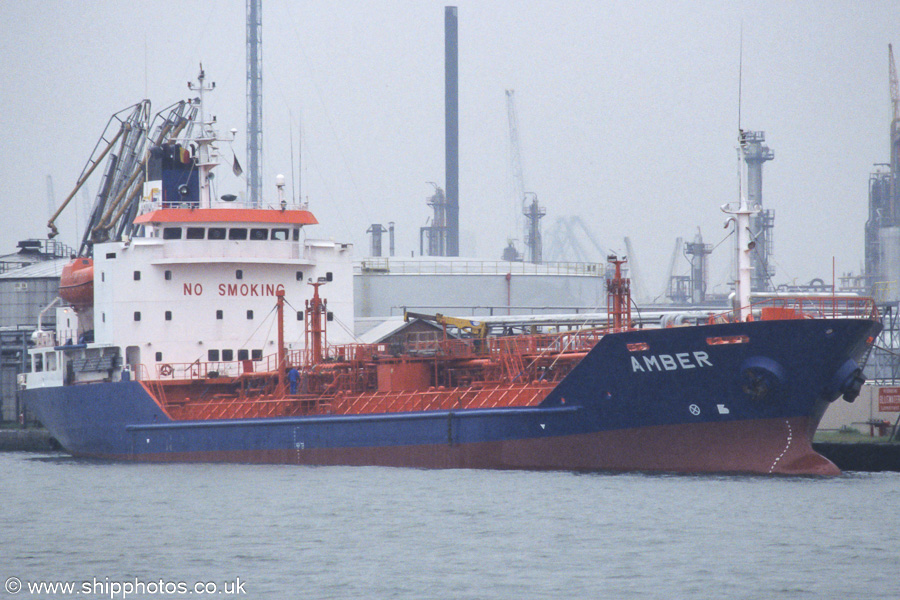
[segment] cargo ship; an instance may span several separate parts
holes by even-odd
[[[738,236],[739,277],[734,309],[724,314],[693,314],[655,327],[634,318],[622,260],[611,256],[606,324],[522,331],[435,315],[407,315],[434,323],[433,329],[375,344],[357,343],[352,334],[353,300],[352,245],[307,236],[317,222],[307,206],[288,204],[279,181],[279,199],[273,206],[254,206],[214,193],[214,168],[222,161],[214,119],[205,119],[202,104],[207,87],[201,70],[198,99],[189,113],[198,123],[163,127],[127,185],[140,186],[133,205],[115,209],[125,220],[119,235],[93,239],[62,273],[55,331],[36,331],[29,372],[20,376],[21,393],[29,411],[75,456],[134,461],[189,461],[456,468],[836,475],[840,470],[812,449],[811,437],[829,404],[842,396],[852,402],[864,381],[861,368],[882,325],[873,301],[862,297],[772,298],[750,304],[746,200],[728,208]]]

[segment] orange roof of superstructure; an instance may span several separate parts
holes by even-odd
[[[294,225],[310,225],[319,223],[313,214],[306,210],[248,209],[218,209],[214,208],[200,209],[161,209],[138,216],[133,222],[137,224],[148,223],[259,223]]]

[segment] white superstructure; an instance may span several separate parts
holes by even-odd
[[[284,338],[287,349],[304,348],[306,302],[313,297],[311,282],[326,282],[319,294],[327,300],[326,327],[329,342],[346,343],[353,340],[353,287],[352,244],[309,238],[305,228],[318,223],[306,206],[289,206],[284,200],[279,179],[279,204],[274,208],[251,208],[231,196],[211,197],[212,171],[219,161],[214,118],[206,122],[200,108],[201,122],[184,130],[197,133],[191,139],[171,139],[150,151],[143,167],[148,175],[139,209],[129,235],[120,240],[94,244],[91,278],[90,258],[77,258],[70,265],[84,272],[61,283],[84,303],[61,309],[56,332],[37,332],[27,387],[130,378],[156,379],[198,372],[231,375],[273,367],[270,358],[277,353],[276,294],[283,291],[285,300]],[[190,88],[201,94],[210,90],[201,71],[198,84]]]

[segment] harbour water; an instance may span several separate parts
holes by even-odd
[[[899,598],[900,590],[897,557],[900,550],[900,473],[851,473],[835,479],[522,472],[189,464],[129,464],[76,460],[61,454],[0,453],[0,582],[6,583],[2,598],[183,598],[214,594],[219,598],[513,599],[546,598],[674,599],[681,598]],[[36,593],[35,584],[72,581],[79,593]]]

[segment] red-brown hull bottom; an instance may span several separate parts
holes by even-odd
[[[835,465],[812,449],[809,436],[810,418],[802,418],[676,425],[562,436],[450,445],[444,444],[298,449],[286,449],[157,453],[126,456],[106,456],[110,458],[160,462],[213,462],[442,468],[516,469],[539,470],[756,473],[761,474],[835,476],[841,473]]]

